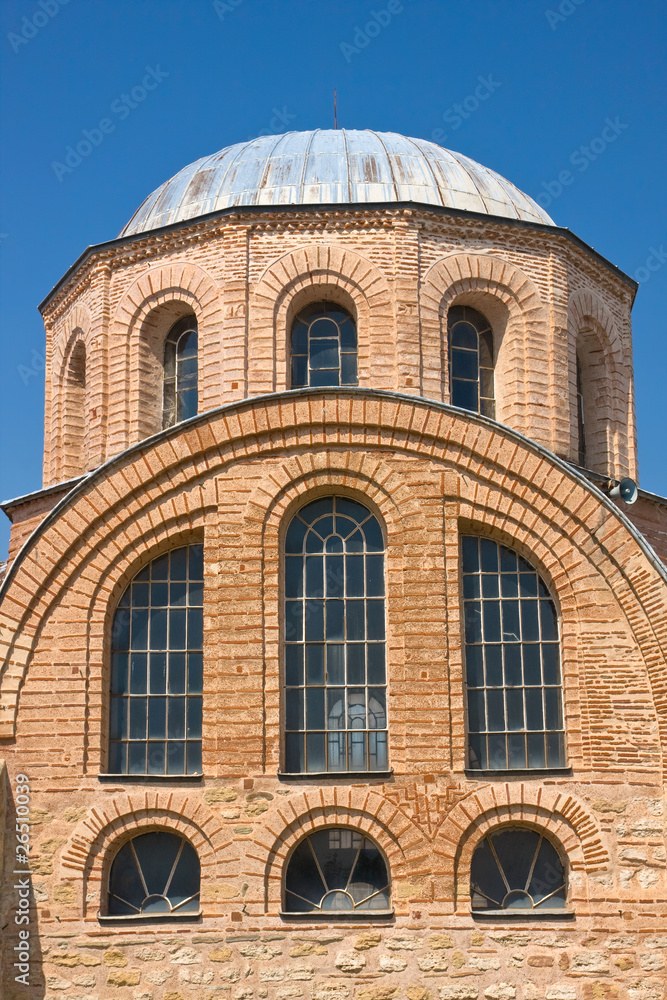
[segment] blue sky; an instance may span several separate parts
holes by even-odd
[[[666,147],[665,6],[659,0],[247,0],[5,0],[0,6],[1,95],[0,311],[3,364],[0,371],[0,498],[7,499],[41,487],[44,329],[36,306],[86,246],[114,238],[146,195],[185,164],[225,146],[264,133],[332,126],[332,93],[338,90],[338,126],[394,131],[438,141],[500,172],[542,203],[558,224],[567,227],[640,282],[633,319],[641,487],[667,496],[665,383],[667,374],[664,326],[667,312],[667,229],[664,202]],[[87,156],[66,171],[55,165],[105,117],[113,124]],[[155,85],[141,101],[125,100],[151,70]],[[480,76],[488,82],[489,95],[473,108]],[[5,550],[9,525],[0,513],[0,554]],[[568,169],[573,181],[558,190],[558,175]]]

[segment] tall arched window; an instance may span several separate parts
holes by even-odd
[[[562,767],[565,763],[565,747],[557,615],[554,603],[545,584],[531,565],[510,549],[489,539],[465,535],[462,540],[463,602],[464,609],[468,721],[469,767],[476,769],[514,769]]]
[[[181,319],[171,328],[165,342],[164,356],[163,407],[163,428],[169,427],[193,416],[198,412],[198,335],[196,318],[192,315]]]
[[[379,911],[387,913],[390,906],[390,888],[386,862],[376,845],[362,833],[348,828],[333,827],[315,832],[300,842],[288,860],[285,881],[285,912],[318,912],[324,915],[331,912],[370,911],[369,916]]]
[[[155,559],[136,575],[119,602],[113,621],[112,644],[109,774],[201,774],[202,698],[203,664],[203,546],[198,544],[176,549]]]
[[[386,704],[384,542],[380,524],[370,511],[359,503],[344,497],[325,497],[307,504],[292,519],[285,538],[285,771],[290,772],[382,771],[387,769],[387,727]]]
[[[492,329],[485,317],[473,308],[466,306],[453,306],[448,312],[448,326],[450,381],[450,398],[452,405],[495,418],[494,370],[494,350]]]
[[[301,311],[293,322],[291,336],[291,388],[357,385],[357,336],[355,323],[349,313],[334,303],[323,302],[309,306]]]

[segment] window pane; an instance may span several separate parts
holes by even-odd
[[[558,629],[554,605],[542,580],[526,560],[490,539],[464,535],[461,543],[464,595],[480,594],[478,599],[464,599],[464,620],[468,713],[469,759],[491,769],[560,766],[565,757],[559,663]],[[549,737],[554,734],[554,759],[559,761],[557,766],[549,757]],[[487,741],[476,738],[477,732],[484,731],[484,719],[489,733]],[[511,905],[523,907],[522,897],[518,896]],[[465,572],[480,565],[481,575]],[[481,580],[481,593],[473,585]],[[539,641],[546,633],[551,641]]]
[[[285,580],[285,677],[288,685],[305,683],[305,720],[294,721],[294,709],[289,701],[291,688],[286,691],[287,726],[306,725],[306,771],[386,769],[386,705],[384,655],[385,618],[383,536],[378,522],[363,505],[347,498],[325,497],[307,504],[294,516],[286,534]],[[295,624],[302,602],[290,595],[298,592],[300,573],[305,572],[305,593],[318,595],[306,598],[303,633]],[[294,761],[302,749],[293,742],[285,748],[286,758]],[[306,556],[303,551],[303,532],[294,528],[298,523],[312,525],[305,539]],[[376,733],[370,758],[368,741],[370,731]],[[367,683],[376,685],[370,704]],[[347,728],[355,733],[349,740],[344,735]],[[300,664],[305,651],[305,678]]]
[[[287,689],[285,697],[285,726],[287,730],[292,731],[300,730],[304,729],[304,720],[303,689]]]

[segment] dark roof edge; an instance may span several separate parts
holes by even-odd
[[[82,480],[83,476],[78,476],[31,492],[25,495],[16,497],[5,501],[0,501],[0,509],[6,514],[10,510],[25,503],[47,497],[55,493],[62,492],[65,488],[69,486],[68,492]]]
[[[591,492],[594,497],[621,521],[663,581],[667,584],[667,568],[641,533],[625,514],[593,483],[578,469],[527,437],[485,416],[440,402],[399,392],[348,387],[336,393],[364,397],[394,399],[464,417],[495,432],[500,432],[516,442],[531,449]],[[288,390],[284,392],[264,394],[227,404],[205,412],[157,433],[114,456],[101,466],[86,475],[58,502],[23,543],[0,585],[0,603],[16,572],[31,546],[88,484],[110,472],[116,464],[141,451],[215,416],[263,403],[280,400],[331,394],[333,388]]]
[[[398,210],[409,209],[462,218],[470,218],[551,233],[555,232],[567,238],[610,269],[636,292],[639,286],[637,282],[569,229],[553,225],[474,212],[440,206],[409,202],[380,202],[376,203],[343,203],[303,205],[263,205],[230,207],[137,234],[117,238],[98,244],[88,246],[53,287],[37,307],[41,313],[54,296],[87,259],[97,253],[177,231],[199,223],[206,223],[231,215],[285,213],[297,211],[311,212],[338,211]]]

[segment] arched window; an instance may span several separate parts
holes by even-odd
[[[345,497],[325,497],[307,504],[294,516],[287,531],[285,545],[285,771],[290,772],[316,772],[378,771],[387,770],[387,744],[384,575],[384,542],[379,522],[365,506]]]
[[[181,319],[171,328],[165,342],[164,356],[163,407],[163,428],[169,427],[193,416],[198,412],[198,335],[196,318],[191,315]]]
[[[584,402],[582,372],[581,363],[578,354],[576,360],[576,381],[577,403],[577,419],[578,465],[584,468],[586,461],[586,448],[585,433],[584,410]]]
[[[289,912],[388,911],[390,907],[390,889],[386,863],[377,846],[361,833],[351,829],[334,827],[318,831],[301,841],[288,860],[285,881],[285,911]]]
[[[532,566],[510,549],[489,539],[464,535],[462,540],[463,602],[464,608],[468,722],[469,767],[479,769],[516,769],[561,767],[566,763],[559,654],[558,620],[554,603],[545,584]]]
[[[155,559],[137,574],[122,596],[114,617],[112,633],[111,694],[109,774],[201,774],[202,696],[203,661],[202,646],[203,620],[203,546],[198,544],[173,550]]]
[[[493,334],[490,325],[482,314],[468,306],[453,306],[448,312],[448,326],[450,381],[450,400],[451,404],[495,419],[494,368]]]
[[[357,335],[354,320],[343,308],[331,302],[323,302],[309,306],[301,311],[293,322],[291,336],[291,388],[357,385]]]
[[[474,851],[471,866],[471,889],[472,909],[478,911],[517,909],[538,911],[561,910],[566,906],[566,876],[563,864],[555,847],[542,834],[525,827],[504,827],[487,834]]]
[[[197,913],[199,909],[200,865],[196,851],[184,837],[170,832],[151,832],[133,837],[120,848],[111,865],[108,892],[108,915],[113,916],[166,916]]]

